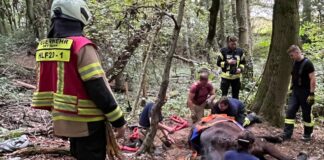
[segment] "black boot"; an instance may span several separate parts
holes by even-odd
[[[307,142],[311,141],[312,137],[313,129],[313,127],[304,126],[304,134],[301,140]]]
[[[284,132],[281,136],[281,137],[283,140],[283,141],[291,139],[291,138],[293,134],[294,125],[292,124],[285,124],[284,131]]]

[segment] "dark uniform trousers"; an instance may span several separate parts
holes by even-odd
[[[304,135],[310,135],[313,131],[314,122],[313,119],[311,111],[312,111],[312,106],[307,103],[307,99],[310,93],[309,91],[303,88],[294,88],[292,92],[292,95],[289,100],[288,107],[286,114],[285,124],[284,133],[286,137],[290,137],[292,136],[295,122],[296,114],[298,111],[300,106],[301,106],[302,112],[302,116],[304,124]]]
[[[74,157],[78,160],[105,160],[106,158],[106,136],[105,123],[104,121],[101,121],[97,122],[89,122],[88,125],[90,135],[86,137],[74,138],[70,138],[70,151],[73,157]]]
[[[221,83],[222,96],[227,96],[228,94],[229,87],[231,86],[232,90],[232,98],[239,99],[239,91],[241,86],[240,79],[241,78],[233,79],[234,80],[222,78]]]

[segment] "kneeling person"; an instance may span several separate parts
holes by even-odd
[[[142,140],[144,140],[145,136],[146,135],[149,128],[150,128],[151,122],[151,118],[152,110],[155,104],[152,102],[146,103],[144,99],[141,105],[145,107],[144,108],[140,115],[139,124],[142,128],[141,132],[142,136],[139,138]],[[168,127],[162,123],[163,117],[161,113],[159,116],[160,117],[158,125],[158,129],[162,132],[164,136],[169,142],[174,143],[174,140],[167,134],[172,133],[174,132]],[[165,100],[167,100],[166,98]]]
[[[249,114],[250,115],[245,116],[245,105],[239,100],[234,98],[222,97],[221,98],[212,108],[212,114],[226,114],[229,116],[234,117],[237,122],[245,127],[251,124],[251,122],[260,122],[259,118],[253,113]]]

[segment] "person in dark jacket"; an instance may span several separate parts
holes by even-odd
[[[246,116],[245,113],[245,105],[239,100],[234,98],[222,97],[221,97],[219,101],[218,101],[213,105],[211,113],[214,114],[227,114],[227,115],[232,117],[240,124],[245,127],[252,124],[253,123],[259,123],[261,122],[260,118],[255,115],[255,113],[251,113]]]
[[[246,63],[243,51],[241,48],[236,47],[238,39],[234,36],[230,36],[227,38],[227,42],[228,46],[226,47],[221,49],[220,52],[221,52],[217,58],[217,66],[221,68],[222,69],[221,78],[221,84],[222,96],[227,96],[229,88],[231,85],[232,91],[232,98],[240,99],[239,98],[239,92],[241,85],[240,78],[243,71]]]
[[[142,100],[141,105],[145,107],[144,108],[141,113],[140,116],[139,120],[139,124],[141,127],[141,133],[142,135],[141,140],[143,140],[145,135],[147,134],[147,132],[151,125],[151,118],[152,110],[155,105],[155,103],[154,102],[150,102],[146,103],[145,100]],[[173,138],[169,136],[169,134],[174,132],[171,128],[167,126],[162,123],[163,119],[162,113],[161,115],[160,113],[159,118],[158,129],[161,131],[164,136],[164,138],[168,141],[172,143],[174,143],[174,142]],[[165,98],[165,101],[167,101],[167,98]]]

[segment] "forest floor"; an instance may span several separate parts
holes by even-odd
[[[0,128],[9,130],[14,134],[8,137],[18,136],[24,134],[28,136],[30,143],[30,145],[26,148],[18,150],[12,153],[0,153],[0,160],[5,159],[17,160],[24,159],[36,160],[47,159],[69,160],[73,158],[68,154],[69,144],[67,139],[58,138],[53,136],[51,124],[51,119],[50,114],[46,111],[35,110],[30,107],[30,95],[25,95],[21,94],[17,95],[20,100],[7,100],[0,99],[4,103],[0,103]],[[279,150],[288,155],[298,155],[299,152],[306,152],[312,160],[320,160],[324,159],[324,125],[322,121],[316,124],[314,131],[314,135],[315,139],[307,143],[300,141],[303,131],[302,123],[297,124],[292,140],[280,144],[276,144]],[[164,146],[158,138],[155,139],[155,143],[156,149],[154,153],[150,154],[144,154],[135,158],[134,153],[125,153],[127,159],[149,160],[153,159],[160,160],[183,160],[190,156],[192,152],[187,145],[187,141],[190,128],[186,128],[176,132],[171,136],[175,139],[176,143],[169,148]],[[258,124],[252,127],[251,130],[258,135],[278,135],[282,130],[279,128],[275,128],[265,123],[263,124]],[[34,65],[33,63],[23,57],[15,57],[16,61],[21,64],[22,63],[28,68],[32,69]],[[17,76],[15,79],[32,84],[36,83],[29,78],[25,78],[22,76]],[[172,123],[167,117],[165,120],[167,124],[171,125]],[[0,73],[4,74],[6,72],[3,68]],[[0,141],[3,136],[0,129]],[[126,137],[130,135],[130,130],[128,130]],[[24,87],[20,87],[25,91]],[[188,117],[184,117],[185,119],[189,119]],[[29,96],[29,99],[24,99]],[[269,156],[268,159],[272,159]]]

